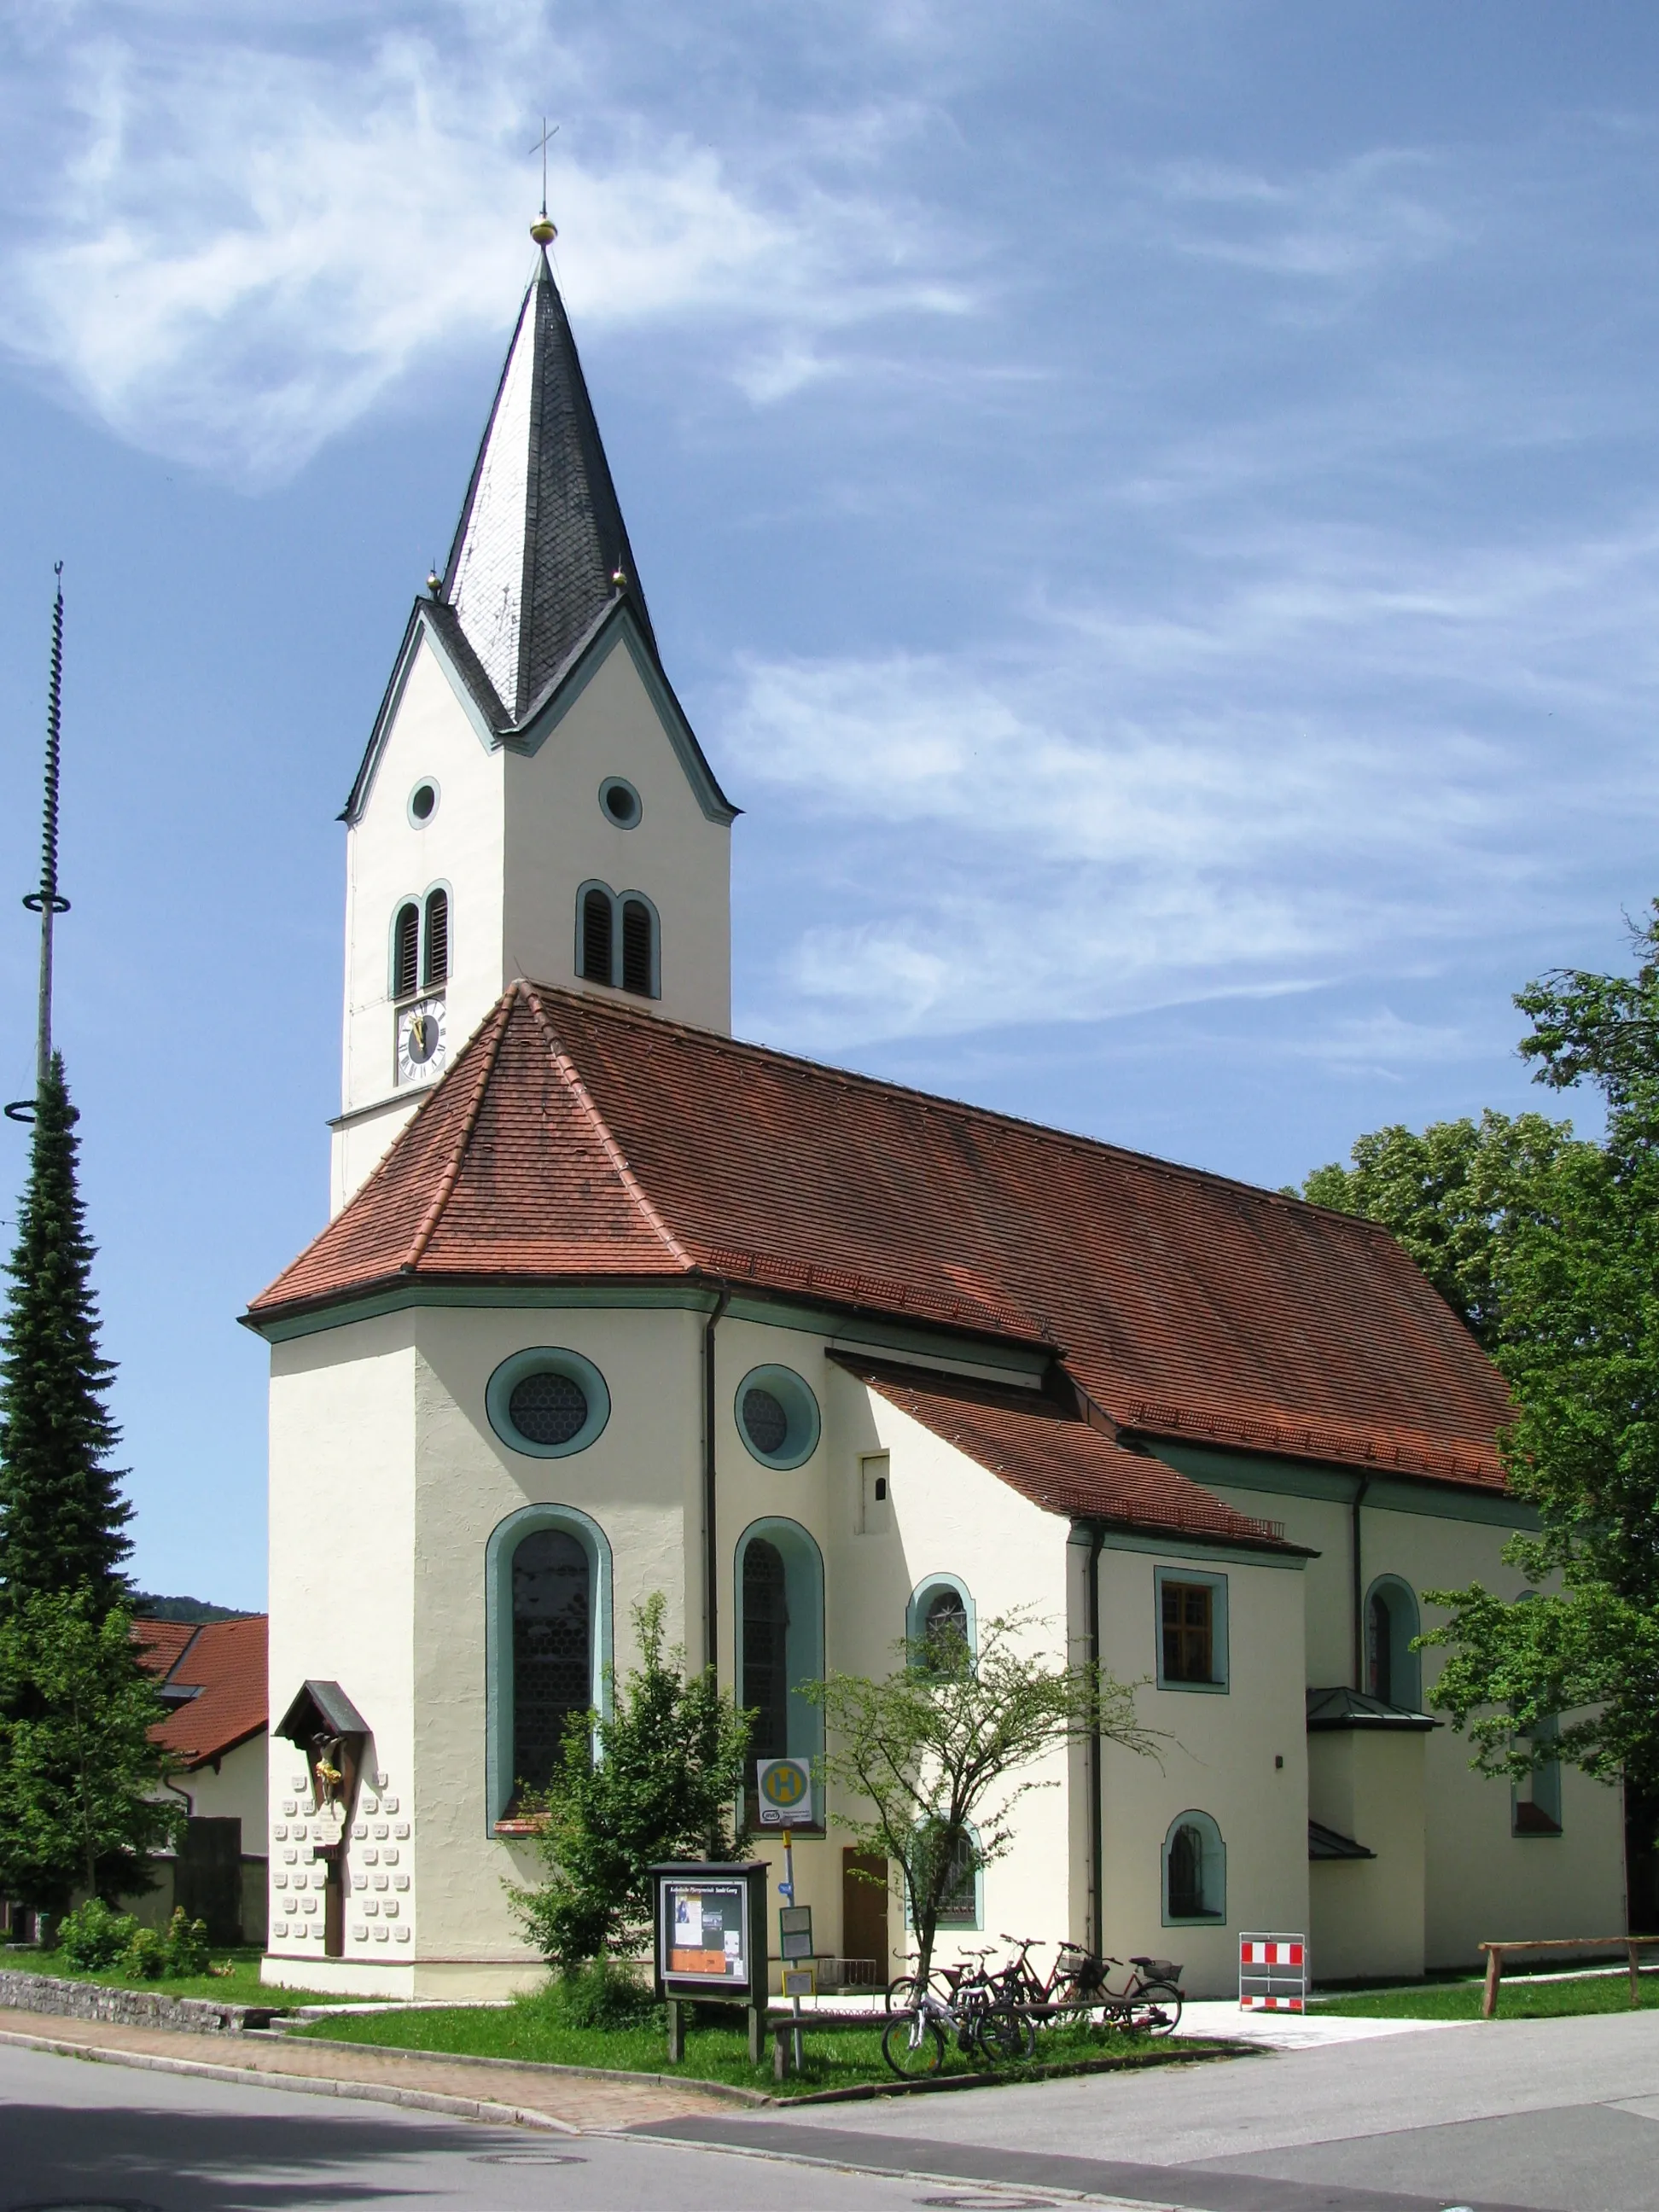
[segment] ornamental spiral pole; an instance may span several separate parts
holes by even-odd
[[[36,1099],[9,1102],[3,1109],[8,1118],[26,1122],[34,1120],[37,1100],[47,1080],[52,1056],[52,1012],[54,917],[70,911],[70,902],[59,894],[58,884],[59,781],[61,739],[61,689],[64,604],[61,582],[63,562],[54,567],[57,586],[52,621],[46,749],[40,884],[38,890],[24,896],[23,906],[41,917],[37,1019]]]

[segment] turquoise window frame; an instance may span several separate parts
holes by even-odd
[[[1227,1694],[1231,1689],[1230,1632],[1227,1575],[1173,1564],[1155,1566],[1153,1619],[1157,1685],[1160,1691],[1206,1694]],[[1206,1683],[1166,1677],[1164,1662],[1163,1592],[1166,1583],[1206,1586],[1212,1589],[1212,1680]]]
[[[939,1590],[948,1589],[961,1598],[965,1610],[969,1656],[977,1659],[977,1623],[975,1602],[967,1583],[954,1572],[937,1571],[924,1577],[913,1592],[906,1607],[905,1636],[914,1664],[923,1638],[928,1603]]]
[[[1166,1927],[1224,1927],[1226,1923],[1226,1845],[1217,1822],[1212,1815],[1197,1808],[1189,1808],[1176,1815],[1168,1826],[1161,1851],[1161,1923]],[[1177,1831],[1185,1826],[1196,1828],[1203,1840],[1203,1856],[1200,1873],[1200,1893],[1206,1903],[1215,1899],[1215,1908],[1197,1915],[1172,1915],[1170,1904],[1170,1863],[1171,1849]]]
[[[732,1400],[733,1419],[744,1449],[760,1464],[778,1471],[790,1471],[805,1464],[814,1454],[822,1437],[822,1417],[817,1399],[805,1378],[791,1368],[773,1363],[750,1369],[738,1383]],[[743,1415],[744,1397],[752,1387],[769,1391],[781,1404],[790,1427],[783,1449],[776,1453],[763,1453],[750,1438]]]
[[[611,827],[625,830],[637,827],[643,817],[642,801],[637,789],[627,777],[611,774],[602,780],[598,794],[599,807],[605,819]],[[621,789],[629,794],[633,803],[634,811],[630,821],[622,821],[612,812],[609,804],[609,794],[614,789]]]
[[[644,892],[633,888],[614,895],[613,943],[613,987],[623,991],[623,933],[625,908],[629,902],[637,902],[646,909],[650,918],[650,987],[647,996],[654,1000],[661,997],[661,931],[659,914],[653,901]],[[628,996],[638,998],[639,994],[629,992]]]
[[[539,1346],[527,1348],[502,1361],[490,1375],[485,1391],[486,1413],[497,1439],[514,1453],[532,1458],[559,1459],[580,1452],[596,1442],[608,1424],[611,1410],[610,1395],[604,1376],[591,1360],[567,1347]],[[541,1443],[523,1435],[512,1421],[509,1407],[513,1392],[520,1382],[538,1372],[562,1375],[579,1385],[587,1400],[589,1415],[580,1429],[562,1444]]]
[[[574,914],[574,973],[577,981],[599,980],[586,977],[586,902],[592,891],[600,891],[610,902],[611,919],[611,975],[606,979],[606,988],[614,988],[619,958],[620,908],[617,895],[611,886],[599,878],[584,880],[576,889]]]
[[[1371,1609],[1374,1598],[1380,1594],[1389,1601],[1392,1704],[1397,1710],[1422,1711],[1421,1655],[1410,1647],[1420,1632],[1420,1613],[1415,1592],[1402,1577],[1389,1572],[1375,1577],[1365,1594],[1363,1618],[1366,1658],[1366,1686],[1369,1691],[1371,1677]]]
[[[787,1705],[787,1756],[811,1762],[813,1773],[813,1826],[822,1829],[825,1814],[821,1771],[824,1738],[823,1711],[799,1693],[797,1684],[822,1679],[824,1673],[824,1572],[822,1552],[809,1531],[792,1519],[768,1516],[751,1522],[739,1535],[733,1553],[734,1695],[741,1705],[744,1668],[744,1561],[750,1542],[763,1539],[777,1548],[784,1565],[786,1601],[789,1616],[785,1650],[789,1686]],[[752,1765],[743,1779],[745,1796],[752,1790]]]
[[[1517,1839],[1529,1842],[1559,1840],[1564,1832],[1562,1811],[1562,1765],[1557,1757],[1534,1769],[1530,1776],[1530,1802],[1545,1818],[1553,1823],[1553,1828],[1526,1827],[1520,1825],[1519,1808],[1522,1802],[1522,1784],[1518,1778],[1511,1786],[1511,1834]],[[1537,1723],[1528,1733],[1532,1742],[1553,1741],[1559,1734],[1559,1723],[1553,1715]]]
[[[550,1528],[574,1536],[587,1555],[592,1603],[590,1679],[592,1706],[603,1716],[611,1712],[613,1628],[612,1556],[610,1542],[600,1525],[580,1509],[548,1503],[521,1507],[501,1521],[488,1538],[485,1549],[486,1833],[493,1834],[511,1799],[514,1784],[513,1560],[520,1544],[528,1536]]]
[[[939,1931],[963,1932],[982,1931],[985,1923],[984,1884],[984,1866],[981,1861],[975,1864],[974,1877],[974,1899],[970,1917],[961,1917],[942,1911],[938,1923]],[[914,1929],[915,1924],[908,1882],[902,1885],[904,1892],[904,1923],[907,1929]],[[963,1822],[963,1831],[970,1840],[977,1858],[980,1849],[978,1829],[972,1822]],[[937,1581],[931,1587],[938,1587]]]

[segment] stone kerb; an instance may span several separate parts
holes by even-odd
[[[236,2034],[268,2026],[278,2008],[267,2005],[249,2006],[167,1994],[161,1990],[118,1988],[0,1967],[0,2007],[54,2015],[210,2034]]]

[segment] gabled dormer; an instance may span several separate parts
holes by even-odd
[[[415,605],[343,818],[349,828],[342,1113],[335,1126],[333,1204],[337,1208],[368,1174],[426,1091],[514,977],[535,975],[721,1032],[730,1023],[729,827],[734,817],[665,673],[568,321],[544,246],[523,301],[445,568]]]

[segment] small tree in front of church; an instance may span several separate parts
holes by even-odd
[[[1135,1753],[1153,1755],[1156,1738],[1135,1719],[1135,1686],[1120,1683],[1093,1662],[1069,1663],[1044,1653],[1032,1640],[1037,1621],[1028,1608],[984,1623],[974,1647],[958,1619],[894,1647],[899,1664],[883,1679],[834,1673],[804,1691],[824,1712],[829,1746],[823,1762],[826,1778],[847,1794],[831,1816],[866,1849],[898,1868],[918,1953],[917,1986],[927,1981],[941,1921],[956,1900],[969,1895],[983,1869],[1006,1856],[1016,1842],[1015,1809],[1034,1790],[1058,1786],[1025,1771],[1047,1754],[1078,1739],[1108,1740]]]
[[[508,1888],[514,1911],[542,1955],[568,1970],[588,1961],[638,1956],[649,1947],[653,1905],[649,1867],[674,1857],[732,1858],[745,1838],[733,1826],[733,1809],[740,1794],[751,1720],[717,1684],[712,1668],[688,1674],[683,1648],[665,1649],[665,1600],[659,1591],[632,1612],[641,1662],[613,1686],[612,1711],[575,1716],[569,1723],[561,1765],[546,1790],[521,1801],[536,1819],[547,1878],[536,1888]]]

